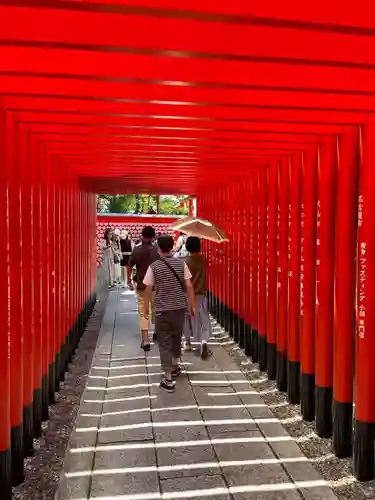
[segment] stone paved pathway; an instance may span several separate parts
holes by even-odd
[[[134,293],[118,289],[110,293],[96,351],[67,455],[57,498],[67,500],[137,500],[197,498],[222,500],[275,499],[335,500],[334,494],[267,406],[234,361],[219,343],[229,341],[219,327],[215,327],[211,343],[212,357],[203,362],[196,352],[184,355],[184,374],[178,379],[175,394],[164,393],[159,387],[160,369],[157,344],[146,357],[140,347],[136,301]]]

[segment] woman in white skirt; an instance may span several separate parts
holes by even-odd
[[[115,284],[121,284],[121,268],[120,264],[122,256],[121,252],[120,239],[120,233],[119,229],[115,229],[112,235],[112,240],[113,262],[113,279]]]
[[[112,288],[114,285],[114,279],[113,268],[114,264],[113,260],[112,237],[112,231],[110,228],[106,228],[103,238],[101,242],[101,247],[103,259],[102,260],[102,267],[104,271],[105,280],[107,283],[109,288]]]

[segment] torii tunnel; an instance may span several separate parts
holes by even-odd
[[[296,404],[300,403],[303,419],[316,422],[318,436],[333,437],[333,452],[339,457],[353,456],[354,474],[359,481],[374,478],[375,396],[375,216],[375,28],[373,7],[369,4],[317,0],[313,2],[225,0],[0,0],[0,79],[1,237],[0,456],[1,499],[9,500],[12,484],[22,483],[24,457],[32,452],[33,438],[41,433],[41,426],[95,302],[96,267],[95,260],[96,193],[172,193],[196,196],[198,214],[226,229],[230,242],[204,245],[209,261],[210,306],[212,313],[242,347]]]

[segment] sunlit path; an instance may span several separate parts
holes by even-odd
[[[119,289],[110,293],[96,351],[67,455],[58,495],[60,500],[137,500],[191,498],[213,498],[221,500],[264,499],[336,499],[333,491],[299,449],[298,441],[311,439],[311,435],[293,439],[283,428],[283,421],[275,417],[260,395],[250,383],[240,368],[220,344],[230,341],[226,334],[215,327],[211,344],[212,356],[203,362],[196,352],[185,354],[184,369],[173,394],[163,392],[158,383],[160,369],[157,343],[146,357],[140,349],[137,316],[129,313],[136,309],[136,297]]]

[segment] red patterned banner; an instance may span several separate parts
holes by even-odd
[[[102,238],[106,228],[119,229],[120,231],[127,230],[131,239],[135,242],[140,239],[142,230],[144,226],[149,225],[153,226],[157,235],[160,234],[167,234],[174,235],[174,231],[170,229],[170,225],[179,217],[165,216],[144,216],[98,215],[97,218],[96,232],[97,240],[97,265],[100,266],[101,260],[100,242]]]

